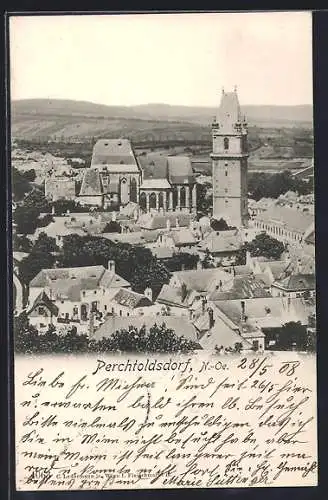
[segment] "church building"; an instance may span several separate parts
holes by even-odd
[[[100,139],[94,146],[90,168],[85,170],[78,199],[81,204],[106,208],[110,206],[124,206],[131,202],[138,204],[146,213],[151,210],[164,211],[177,211],[196,212],[196,180],[189,157],[181,156],[156,157],[150,160],[144,157],[137,158],[129,140],[125,139]]]
[[[247,226],[248,218],[247,182],[248,156],[247,137],[248,131],[245,117],[242,117],[236,87],[233,92],[226,92],[222,90],[221,101],[217,116],[212,125],[212,155],[213,209],[213,218],[218,219],[223,218],[229,225],[238,227]]]

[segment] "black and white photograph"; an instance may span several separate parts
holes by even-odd
[[[312,13],[296,12],[265,12],[53,15],[13,15],[9,16],[13,290],[13,328],[15,359],[16,488],[23,491],[294,486],[317,485],[315,212],[312,65]]]

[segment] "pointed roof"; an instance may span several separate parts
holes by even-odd
[[[220,127],[220,131],[227,133],[236,133],[235,124],[242,121],[242,116],[239,102],[238,97],[236,90],[232,92],[226,92],[223,90],[222,92],[221,101],[217,117],[217,121]]]
[[[103,192],[99,172],[97,169],[89,168],[85,170],[82,182],[80,191],[79,196],[93,196],[102,195]]]
[[[44,291],[42,291],[36,298],[32,306],[28,312],[27,314],[29,314],[38,306],[44,306],[55,316],[57,316],[59,311],[58,307],[52,302]]]

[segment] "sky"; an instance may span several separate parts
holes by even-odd
[[[74,99],[110,105],[134,105],[152,103],[194,106],[217,106],[223,86],[227,92],[237,86],[241,104],[278,105],[312,104],[312,21],[310,12],[269,12],[261,13],[153,14],[115,15],[31,16],[13,16],[10,20],[10,50],[11,96],[12,100],[29,98]]]

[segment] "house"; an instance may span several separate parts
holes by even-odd
[[[233,350],[235,350],[237,346],[241,347],[241,350],[251,351],[253,348],[253,343],[244,337],[241,333],[240,325],[232,321],[223,313],[213,303],[209,303],[207,308],[202,313],[193,323],[198,333],[199,343],[204,350],[222,352]],[[262,339],[264,334],[257,328],[253,328],[257,335],[255,339]],[[259,349],[263,349],[264,341],[259,344]]]
[[[254,225],[259,231],[264,231],[276,239],[285,243],[297,245],[302,244],[309,228],[314,226],[314,216],[310,214],[301,212],[292,208],[284,206],[273,205],[265,211],[257,215],[254,219]]]
[[[122,317],[126,317],[140,315],[140,316],[156,314],[159,310],[159,307],[153,304],[152,297],[152,291],[149,287],[145,290],[145,294],[141,294],[125,288],[121,288],[112,298],[109,304],[109,310],[110,314]]]
[[[228,282],[232,282],[233,276],[219,268],[215,268],[211,269],[203,269],[179,271],[173,273],[169,283],[170,286],[180,288],[184,285],[187,290],[193,290],[205,296],[212,292],[216,289],[220,288]]]
[[[296,298],[303,297],[307,298],[315,296],[316,286],[315,274],[293,274],[288,276],[283,279],[273,282],[271,286],[271,292],[273,297],[283,297]]]
[[[191,224],[195,217],[194,214],[186,212],[178,211],[174,211],[176,212],[156,213],[152,212],[144,214],[140,217],[138,221],[138,225],[144,230],[163,230],[170,231],[174,229],[179,229],[183,227],[190,227]]]
[[[58,309],[58,321],[67,322],[84,323],[90,321],[90,316],[95,315],[98,317],[105,316],[109,311],[109,303],[120,288],[130,288],[130,283],[115,273],[115,261],[109,261],[107,270],[104,266],[93,266],[66,268],[46,269],[42,270],[34,277],[30,283],[29,294],[29,307],[31,308],[39,295],[44,292],[50,300]]]
[[[195,247],[198,243],[198,239],[193,231],[188,227],[184,227],[170,232],[162,231],[160,232],[156,241],[156,246],[170,248],[175,249],[183,252],[191,249]]]
[[[280,297],[261,298],[241,300],[216,301],[214,303],[217,308],[245,333],[242,335],[247,339],[251,339],[250,334],[254,335],[255,330],[260,329],[265,336],[265,341],[264,345],[265,349],[274,346],[275,340],[279,335],[284,324],[291,322],[296,322],[300,321],[302,325],[307,326],[309,316],[314,309],[314,301],[297,298],[293,299]],[[259,341],[259,346],[262,345]],[[254,339],[259,340],[259,338]]]
[[[58,307],[49,298],[43,290],[35,299],[33,303],[27,313],[29,319],[29,323],[37,329],[39,333],[43,333],[48,329],[50,325],[56,325],[59,312]]]
[[[272,296],[269,290],[270,284],[268,277],[264,274],[257,274],[255,275],[252,274],[248,275],[234,276],[232,283],[229,283],[229,288],[223,287],[214,290],[209,296],[209,300],[213,301],[254,298],[262,298]]]
[[[171,316],[152,315],[152,316],[121,317],[117,316],[109,316],[105,321],[94,333],[93,339],[98,340],[109,337],[116,332],[123,330],[139,330],[145,326],[147,332],[156,325],[160,328],[163,324],[167,328],[172,330],[177,336],[185,338],[194,342],[198,342],[197,331],[195,327],[188,319],[179,317]],[[200,344],[198,349],[201,349]]]
[[[213,262],[217,265],[228,266],[235,263],[242,245],[241,237],[238,231],[234,230],[230,230],[226,231],[213,231],[209,234],[198,244],[197,249],[203,261],[207,254],[211,255]]]
[[[195,311],[202,305],[203,296],[196,291],[191,289],[187,290],[186,286],[176,287],[164,284],[158,296],[156,301],[161,307],[162,314],[188,318],[192,319],[194,310]]]

